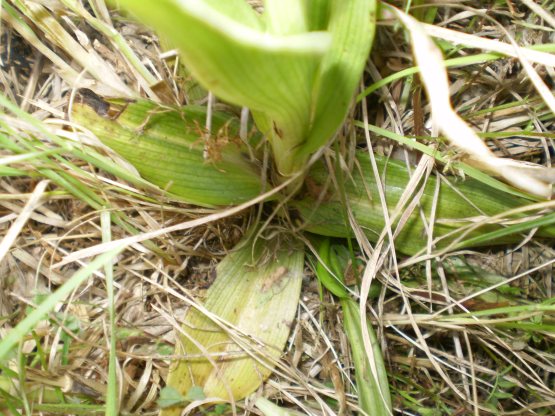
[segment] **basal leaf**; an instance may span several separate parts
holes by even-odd
[[[435,238],[444,237],[437,243],[436,248],[441,248],[458,238],[465,229],[492,216],[499,215],[511,209],[527,205],[530,201],[504,192],[472,179],[453,179],[456,184],[456,190],[445,182],[441,182],[437,204],[435,222],[433,228]],[[347,218],[347,213],[342,198],[331,189],[325,195],[320,193],[329,177],[329,173],[322,163],[310,172],[309,181],[312,185],[308,196],[294,204],[301,214],[307,230],[319,234],[336,237],[353,237],[352,230]],[[366,152],[360,152],[357,156],[357,162],[361,168],[352,172],[352,179],[345,183],[345,198],[356,220],[371,241],[376,241],[384,228],[385,224],[376,183]],[[412,213],[395,240],[396,251],[407,254],[414,254],[426,247],[427,239],[427,230],[418,211],[420,208],[426,218],[430,218],[437,179],[432,175],[426,183],[418,208]],[[375,156],[384,182],[385,195],[390,213],[393,211],[410,179],[406,166],[400,162]],[[465,239],[469,242],[465,246],[486,246],[496,244],[503,244],[520,241],[522,237],[518,232],[506,233],[503,226],[495,223],[482,225],[468,234]],[[546,221],[547,226],[540,228],[536,236],[551,238],[555,237],[555,227]],[[497,238],[482,239],[478,237],[486,232]]]
[[[267,0],[263,3],[265,8],[264,13],[267,28],[270,33],[277,35],[287,35],[303,33],[307,31],[307,23],[305,13],[304,3],[297,0]]]
[[[94,109],[84,104],[74,104],[72,118],[93,132],[106,145],[111,148],[133,165],[143,178],[190,203],[205,206],[231,205],[247,201],[259,195],[262,188],[262,182],[255,166],[248,161],[248,151],[238,137],[238,124],[228,115],[213,114],[213,135],[207,138],[202,127],[206,116],[205,108],[190,106],[182,108],[161,107],[149,101],[139,101],[127,104],[114,118],[97,114]]]
[[[297,242],[284,239],[268,241],[259,239],[256,243],[251,235],[242,241],[236,249],[226,256],[217,268],[217,278],[209,290],[203,307],[223,322],[231,324],[233,328],[226,328],[207,317],[205,313],[191,308],[184,319],[183,332],[187,335],[180,335],[176,354],[188,358],[172,363],[167,383],[183,395],[193,386],[201,386],[206,397],[215,397],[221,400],[238,400],[255,391],[271,372],[285,345],[296,310],[300,294],[304,262],[304,252]],[[180,408],[166,410],[164,416],[180,414]]]

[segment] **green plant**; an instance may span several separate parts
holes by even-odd
[[[239,134],[239,122],[222,113],[212,113],[211,132],[201,129],[207,114],[203,108],[189,107],[174,109],[142,101],[123,105],[113,102],[115,117],[103,117],[86,105],[74,105],[73,119],[92,130],[102,141],[134,164],[144,178],[190,203],[212,206],[246,203],[271,185],[285,184],[289,193],[299,191],[311,153],[322,150],[340,127],[350,105],[371,44],[376,7],[373,1],[266,1],[264,14],[259,15],[242,0],[192,2],[163,0],[154,9],[149,2],[124,0],[121,4],[165,35],[179,48],[187,67],[203,86],[228,102],[250,108],[258,130],[270,143],[275,169],[265,176],[246,157],[261,141],[258,134],[218,146],[218,137],[234,138]],[[279,323],[291,322],[300,292],[299,281],[304,257],[302,245],[292,236],[276,234],[261,247],[260,239],[270,238],[256,225],[242,242],[218,267],[218,278],[210,290],[202,308],[187,312],[176,353],[197,357],[173,362],[167,383],[185,398],[194,386],[202,386],[206,396],[233,401],[249,395],[269,375],[286,340],[288,330]],[[353,236],[346,209],[348,205],[370,240],[375,242],[387,227],[379,202],[379,182],[364,151],[359,151],[353,160],[356,166],[351,180],[340,180],[345,173],[338,153],[332,171],[321,162],[308,172],[306,192],[289,206],[298,212],[305,230],[324,235],[346,238]],[[505,216],[497,224],[487,220],[482,228],[469,216],[488,218],[529,203],[525,198],[515,198],[482,183],[469,181],[456,185],[457,191],[444,184],[435,198],[435,178],[425,183],[416,182],[421,210],[428,219],[435,203],[434,248],[465,247],[468,241],[484,232],[503,231]],[[335,292],[329,281],[325,286],[340,297],[346,319],[345,327],[353,346],[363,409],[388,415],[391,406],[383,364],[373,366],[366,356],[356,305],[343,291]],[[397,213],[391,218],[396,248],[401,253],[415,254],[427,248],[426,229],[418,212]],[[378,171],[385,176],[385,202],[389,210],[400,209],[410,178],[404,165],[377,157]],[[210,357],[239,348],[245,352],[223,364]],[[336,192],[328,190],[330,176],[348,184]],[[486,244],[505,243],[519,238],[514,236],[486,240]],[[266,345],[262,350],[239,334],[246,334]],[[164,409],[165,415],[178,414],[179,405]],[[277,216],[286,219],[289,211],[277,207]],[[542,236],[553,237],[553,229],[543,227]],[[380,390],[367,383],[379,376]],[[274,193],[272,199],[279,201],[290,196]],[[218,150],[216,156],[206,152],[215,144]],[[371,356],[378,358],[381,354],[378,347]],[[264,158],[255,150],[254,160]],[[234,296],[222,296],[224,290]],[[194,189],[199,180],[203,186]],[[276,284],[279,290],[268,289]]]
[[[366,354],[364,339],[358,312],[358,304],[351,297],[345,286],[344,276],[350,257],[348,250],[342,245],[331,245],[329,239],[325,239],[320,245],[318,253],[320,260],[316,268],[316,275],[322,285],[339,299],[343,313],[344,329],[350,344],[355,371],[356,385],[358,392],[359,407],[368,415],[384,415],[392,412],[392,407],[387,374],[381,349],[372,326],[369,322],[364,322],[367,326],[373,354]]]
[[[169,38],[180,50],[186,66],[202,85],[224,100],[250,108],[259,131],[264,134],[271,146],[277,174],[270,179],[278,183],[291,181],[290,190],[297,189],[309,156],[324,146],[337,131],[346,115],[369,52],[375,28],[376,1],[361,0],[339,1],[266,1],[264,14],[258,15],[244,0],[191,2],[161,1],[154,8],[150,2],[122,1],[122,5]],[[176,362],[168,380],[183,394],[190,388],[189,381],[203,385],[211,395],[237,400],[251,393],[269,373],[273,363],[254,365],[253,360],[277,358],[287,338],[288,328],[283,328],[283,322],[291,322],[300,292],[300,276],[304,257],[302,247],[293,242],[286,243],[289,249],[284,251],[282,238],[272,243],[270,253],[257,253],[257,241],[249,237],[252,247],[240,249],[220,264],[219,276],[204,305],[212,312],[239,326],[246,325],[249,319],[240,316],[234,303],[252,297],[257,305],[246,308],[248,316],[257,317],[252,327],[244,328],[246,333],[257,338],[272,340],[266,354],[236,361],[221,369],[209,360],[195,369],[190,362]],[[202,352],[201,345],[219,345],[210,334],[218,334],[213,330],[204,333],[186,334],[178,351],[187,354]],[[248,263],[248,254],[256,267],[251,282],[244,276],[245,270],[234,270],[230,265],[242,250],[246,256],[240,260]],[[241,288],[235,298],[224,303],[217,289],[220,285]],[[267,305],[259,312],[266,290],[274,305]],[[188,314],[185,320],[194,319],[210,326],[205,317]],[[246,171],[242,166],[227,168],[226,175]],[[293,292],[281,288],[275,293],[271,287],[283,284]],[[286,264],[288,259],[297,258],[295,268]],[[235,199],[216,203],[216,205],[236,203]],[[263,323],[274,330],[259,330]],[[240,280],[232,285],[227,279],[236,279]],[[275,340],[273,334],[285,330]],[[269,260],[273,266],[262,266]]]
[[[381,241],[387,231],[391,234],[390,244],[400,253],[411,254],[518,241],[521,232],[539,227],[539,236],[553,238],[553,214],[528,220],[521,217],[524,208],[540,212],[545,206],[525,207],[534,199],[462,164],[464,172],[472,172],[482,180],[448,183],[431,175],[427,182],[412,179],[406,165],[361,150],[330,153],[307,170],[339,130],[350,107],[372,43],[377,2],[366,0],[266,1],[264,14],[258,14],[242,0],[159,1],[154,8],[151,1],[124,0],[119,2],[155,28],[180,50],[188,69],[204,87],[231,104],[250,108],[258,130],[251,135],[240,135],[241,124],[232,114],[191,106],[182,107],[162,106],[149,101],[109,101],[109,114],[100,114],[87,104],[73,104],[72,119],[92,131],[104,143],[134,165],[143,179],[121,171],[113,173],[142,187],[147,181],[183,201],[205,207],[235,206],[232,211],[249,206],[251,200],[263,201],[274,210],[265,220],[277,224],[268,228],[258,220],[240,243],[217,267],[217,278],[202,305],[193,304],[184,317],[176,353],[187,358],[173,361],[165,394],[160,403],[166,415],[177,414],[187,401],[233,402],[253,392],[273,370],[285,344],[298,302],[305,255],[301,231],[346,239],[356,235],[355,222],[370,241]],[[325,280],[330,270],[339,277],[343,268],[335,265],[341,249],[326,242],[320,252],[319,277],[327,289],[340,299],[345,318],[345,329],[353,350],[361,408],[376,414],[389,414],[392,406],[383,365],[371,326],[367,326],[373,353],[365,349],[363,331],[367,316],[358,316],[356,302],[349,297],[341,280]],[[27,329],[53,307],[49,301],[34,318],[0,344],[0,357],[8,352]],[[269,168],[264,163],[264,139],[270,145],[273,162]],[[114,384],[106,407],[116,412]],[[439,152],[421,145],[431,156],[448,163]],[[408,200],[407,186],[415,186],[417,197]],[[95,266],[108,264],[109,258],[101,257]],[[260,406],[280,412],[262,400]],[[114,353],[109,358],[113,378]],[[212,129],[203,128],[208,117]],[[415,146],[413,141],[405,138],[406,144]],[[359,123],[368,131],[374,127]]]
[[[275,0],[266,1],[264,14],[258,15],[244,0],[218,1],[184,1],[164,0],[157,3],[155,7],[148,1],[121,1],[121,5],[129,9],[142,20],[167,36],[180,51],[186,65],[202,85],[224,100],[250,108],[259,129],[269,140],[278,172],[287,178],[303,168],[310,154],[323,146],[339,128],[350,106],[351,100],[365,64],[374,35],[377,2],[366,0],[333,1],[329,0],[300,1],[296,0],[281,1]]]

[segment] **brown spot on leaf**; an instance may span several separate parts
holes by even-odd
[[[82,88],[77,91],[75,97],[75,101],[79,103],[84,104],[92,108],[98,115],[103,116],[107,116],[110,108],[110,104],[104,100],[98,95],[93,91],[87,88]]]
[[[283,277],[289,272],[288,268],[284,267],[285,266],[280,266],[263,282],[262,287],[262,292],[265,293],[282,280]]]
[[[275,122],[273,122],[273,130],[276,135],[280,138],[282,139],[283,137],[283,131],[277,126]]]

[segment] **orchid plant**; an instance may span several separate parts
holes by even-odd
[[[152,28],[178,49],[185,66],[195,79],[221,101],[250,110],[257,130],[251,138],[241,134],[246,124],[225,113],[192,106],[169,109],[144,100],[120,105],[112,118],[103,117],[86,105],[74,105],[73,119],[90,129],[106,144],[134,165],[142,177],[189,203],[201,206],[242,206],[270,189],[266,202],[287,201],[307,177],[311,189],[287,205],[299,215],[308,231],[325,237],[312,239],[319,247],[317,275],[323,285],[339,299],[344,311],[345,330],[352,346],[361,409],[371,415],[391,415],[392,406],[384,363],[371,326],[356,313],[356,306],[341,275],[345,270],[344,253],[326,237],[350,238],[354,236],[344,207],[347,200],[354,219],[360,223],[368,239],[374,242],[387,225],[380,211],[380,191],[374,170],[362,152],[355,157],[358,169],[350,175],[342,194],[325,191],[329,166],[317,161],[309,171],[308,167],[340,130],[353,100],[373,43],[378,2],[374,0],[264,0],[262,13],[243,0],[118,0],[118,4]],[[202,304],[189,308],[177,338],[176,355],[185,358],[172,362],[167,383],[175,394],[165,405],[164,415],[177,415],[194,388],[202,388],[201,403],[232,402],[251,395],[272,372],[285,345],[298,306],[305,261],[305,244],[293,233],[265,233],[262,223],[256,221],[241,242],[217,267],[217,278]],[[475,222],[467,217],[497,214],[524,205],[527,200],[469,180],[456,191],[430,177],[428,184],[417,184],[420,207],[427,218],[436,215],[437,248],[513,242],[516,229],[489,224],[486,235],[475,233]],[[397,252],[415,255],[424,248],[425,225],[419,212],[410,212],[396,224]],[[405,197],[404,189],[411,180],[405,165],[376,157],[379,170],[385,172],[386,203],[391,210]],[[242,137],[217,146],[217,156],[207,158],[206,131],[198,127],[208,124],[213,136]],[[268,169],[263,153],[253,147],[268,142],[273,162]],[[373,354],[366,350],[362,332],[371,334]],[[288,216],[283,202],[275,211],[278,219]],[[544,229],[539,232],[553,238],[554,229]]]

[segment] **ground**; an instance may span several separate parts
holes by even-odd
[[[0,339],[4,338],[40,303],[91,261],[85,258],[59,267],[66,255],[110,239],[114,240],[194,220],[219,210],[190,206],[157,190],[118,177],[118,166],[134,169],[91,136],[73,130],[68,112],[77,86],[90,88],[103,98],[143,96],[168,105],[206,104],[208,97],[180,65],[177,53],[151,32],[119,12],[106,9],[103,1],[85,2],[86,8],[49,1],[36,2],[37,9],[13,1],[3,3],[0,80],[4,95],[22,111],[5,108],[0,115],[0,230],[5,242],[18,218],[28,217],[0,255]],[[368,310],[384,355],[396,414],[424,415],[509,414],[549,415],[555,413],[553,338],[553,265],[555,257],[552,243],[527,231],[517,244],[445,253],[436,258],[387,255],[375,275],[383,287],[369,303]],[[99,269],[24,335],[10,361],[0,363],[0,411],[10,415],[15,406],[21,414],[103,413],[107,390],[110,335],[116,338],[119,390],[116,394],[122,414],[157,414],[160,390],[164,387],[178,324],[190,302],[201,301],[215,276],[214,267],[235,245],[258,214],[257,206],[197,227],[141,242],[117,255],[117,267]],[[449,69],[452,105],[499,156],[549,166],[554,153],[553,113],[541,97],[518,58],[493,57],[472,61],[483,49],[462,47],[437,39],[445,58],[468,57]],[[337,299],[319,288],[311,266],[307,261],[300,305],[278,372],[265,383],[261,395],[294,412],[318,414],[348,414],[357,411],[351,358]],[[400,72],[415,65],[407,33],[389,19],[380,23],[361,91],[372,88],[364,103],[355,105],[337,142],[345,149],[366,147],[361,120],[404,137],[418,137],[421,144],[437,146],[430,132],[430,108],[420,78]],[[426,6],[414,0],[413,15],[434,25],[509,43],[508,34],[521,46],[543,45],[544,51],[554,53],[554,6],[544,1],[542,17],[527,4],[509,0]],[[371,134],[375,152],[418,161],[422,155],[385,136]],[[463,176],[451,164],[463,157],[456,149],[441,141],[437,147],[453,156],[449,163],[436,165],[437,174]],[[539,77],[551,91],[555,82],[552,66],[535,65]],[[110,325],[107,275],[112,273],[116,324]],[[44,179],[49,181],[30,212],[25,208]],[[258,412],[248,400],[237,403],[238,412]],[[128,65],[131,51],[140,59],[142,71]],[[232,411],[227,406],[198,410],[205,414]],[[553,212],[553,203],[545,202],[544,211],[534,211],[540,218]],[[96,73],[82,71],[89,60],[95,59]],[[357,250],[363,271],[369,258],[363,250]],[[114,27],[121,38],[109,38],[103,30]],[[107,232],[105,212],[115,213]],[[93,12],[103,24],[94,26]],[[231,109],[227,104],[217,103],[218,108]]]

